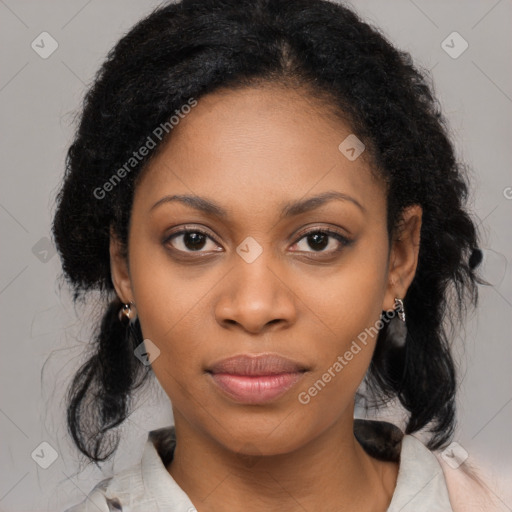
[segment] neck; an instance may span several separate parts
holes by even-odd
[[[167,469],[176,482],[187,494],[199,512],[215,512],[228,510],[261,511],[303,510],[344,511],[354,510],[365,511],[385,511],[389,505],[396,483],[398,468],[396,463],[379,461],[369,456],[353,435],[353,413],[341,419],[317,437],[291,452],[277,455],[251,456],[233,452],[204,433],[194,428],[175,412],[176,446],[173,459]]]

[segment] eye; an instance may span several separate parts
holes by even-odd
[[[215,241],[209,234],[202,230],[197,228],[184,229],[174,233],[166,239],[164,243],[171,244],[172,247],[178,251],[183,252],[204,252],[219,251],[214,247],[219,247]],[[208,250],[208,241],[214,242],[213,246]],[[202,251],[206,245],[206,250]]]
[[[341,251],[346,246],[350,245],[353,242],[340,233],[331,229],[322,229],[316,228],[303,233],[295,245],[300,246],[301,241],[304,241],[302,250],[299,246],[299,251],[303,252],[324,253],[330,254]],[[308,246],[312,251],[308,250]]]
[[[340,233],[331,229],[324,228],[324,229],[315,228],[303,233],[294,245],[298,246],[297,252],[305,252],[327,254],[339,252],[345,247],[353,242]],[[198,228],[186,228],[171,234],[163,243],[170,244],[172,248],[179,252],[186,253],[197,253],[220,252],[222,251],[218,244],[209,233]],[[208,248],[208,242],[212,242],[210,248]],[[299,247],[302,241],[303,248]]]

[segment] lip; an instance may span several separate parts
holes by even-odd
[[[275,400],[284,394],[299,381],[307,370],[306,366],[287,358],[274,354],[262,354],[258,355],[242,354],[219,361],[211,366],[207,371],[215,385],[228,396],[238,402],[249,404],[260,404]]]
[[[210,373],[219,374],[217,373],[246,376],[265,376],[286,373],[295,373],[304,371],[308,368],[302,364],[274,353],[267,353],[263,354],[242,354],[223,359],[213,364],[208,370]]]

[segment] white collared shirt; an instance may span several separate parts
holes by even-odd
[[[196,509],[188,496],[168,472],[149,433],[140,463],[122,471],[96,485],[84,501],[65,512],[175,512],[196,512]],[[399,470],[396,487],[387,512],[453,512],[443,471],[436,457],[422,442],[411,435],[405,435],[401,441]]]

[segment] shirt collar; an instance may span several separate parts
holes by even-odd
[[[367,453],[380,460],[400,461],[400,465],[396,487],[387,512],[401,511],[428,512],[432,510],[452,511],[442,469],[434,454],[417,439],[410,435],[403,435],[400,429],[389,422],[357,419],[354,422],[354,434]],[[176,443],[176,435],[174,425],[149,432],[141,463],[142,475],[144,483],[159,510],[172,510],[178,512],[195,512],[195,508],[188,496],[167,471],[167,467],[172,460]]]

